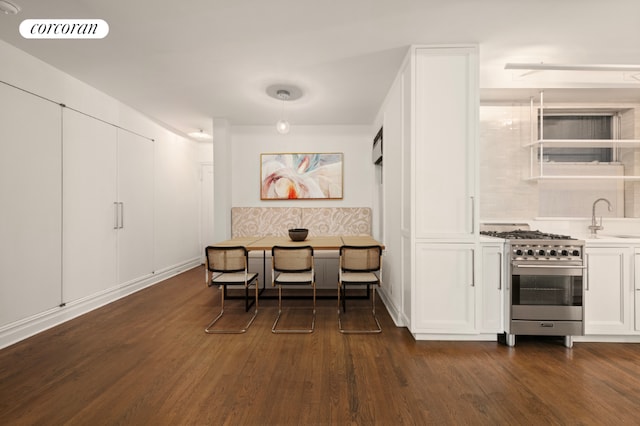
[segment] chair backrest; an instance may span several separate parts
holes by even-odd
[[[206,254],[208,270],[212,272],[224,272],[228,273],[235,272],[241,272],[246,270],[248,263],[248,252],[246,248],[242,246],[208,246],[205,250]]]
[[[381,263],[382,248],[378,245],[368,246],[353,246],[343,245],[340,249],[340,259],[341,269],[345,271],[362,272],[380,271]]]
[[[274,271],[283,272],[300,272],[311,271],[313,268],[313,256],[314,252],[312,246],[274,246],[272,249],[272,259]]]

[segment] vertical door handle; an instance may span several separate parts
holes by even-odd
[[[502,290],[503,267],[503,254],[502,252],[498,252],[499,260],[499,273],[498,290]]]
[[[589,291],[589,269],[588,264],[589,254],[587,253],[585,253],[585,261],[584,278],[585,284],[584,282],[585,290],[585,291]]]
[[[475,250],[472,249],[471,252],[471,287],[475,287]]]
[[[119,228],[122,229],[124,228],[124,203],[122,202],[120,202],[120,224]]]
[[[114,207],[114,228],[112,229],[118,229],[119,227],[119,214],[118,209],[119,211],[118,203],[119,205],[118,201],[113,203]]]
[[[471,234],[475,234],[475,198],[474,196],[470,196],[471,204]]]

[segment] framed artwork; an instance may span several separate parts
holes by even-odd
[[[261,184],[260,188],[262,200],[309,199],[343,199],[343,153],[269,153],[261,155]]]

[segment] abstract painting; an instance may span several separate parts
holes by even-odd
[[[343,199],[343,153],[275,153],[273,154],[261,154],[261,200],[306,199]]]

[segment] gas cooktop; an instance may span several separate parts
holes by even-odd
[[[574,240],[576,239],[569,236],[542,232],[537,230],[529,230],[515,229],[517,230],[501,231],[492,231],[490,230],[480,231],[481,236],[482,235],[512,240],[513,239],[540,240]]]

